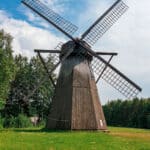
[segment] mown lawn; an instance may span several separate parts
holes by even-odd
[[[87,131],[79,132],[65,132],[61,131],[59,132],[53,131],[49,132],[47,131],[43,131],[40,129],[1,129],[0,132],[0,150],[150,150],[150,130],[135,129],[127,128],[117,128],[109,127],[110,133],[94,132],[85,132]]]

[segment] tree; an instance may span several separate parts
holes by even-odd
[[[7,102],[5,109],[5,115],[12,116],[17,116],[21,113],[25,113],[28,116],[37,115],[40,117],[44,118],[47,116],[49,108],[50,102],[51,104],[51,99],[53,95],[53,88],[51,83],[47,76],[47,75],[38,57],[32,57],[30,61],[25,57],[23,57],[20,55],[15,57],[15,61],[17,70],[16,74],[15,79],[11,84],[11,88]],[[36,87],[45,77],[47,79],[46,80],[36,91],[32,93],[32,92]],[[48,67],[53,66],[53,64],[50,57],[49,57],[47,61],[48,63]],[[55,78],[55,75],[53,75],[53,78]]]
[[[34,113],[38,114],[38,116],[42,118],[46,118],[47,117],[51,102],[53,96],[53,92],[54,92],[53,86],[50,80],[49,79],[47,74],[39,58],[40,57],[33,57],[30,62],[31,72],[30,71],[32,78],[32,83],[33,89],[44,79],[46,79],[46,81],[42,84],[41,85],[31,97],[30,109],[30,114]],[[52,59],[53,58],[49,57],[43,61],[48,62],[46,63],[49,69],[53,67]],[[55,74],[52,74],[53,79],[55,80]],[[33,113],[31,110],[34,110]],[[34,80],[34,84],[33,82]]]
[[[140,99],[136,98],[132,100],[128,100],[122,101],[120,100],[108,102],[107,104],[103,106],[105,115],[108,125],[119,126],[131,127],[142,128],[150,128],[150,99]]]
[[[4,32],[4,30],[0,30],[0,103],[1,107],[2,105],[7,98],[8,97],[8,93],[10,88],[10,84],[13,79],[15,75],[15,65],[12,53],[13,53],[11,45],[12,41],[12,37],[7,33]]]

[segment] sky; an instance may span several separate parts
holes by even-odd
[[[144,98],[149,97],[150,93],[150,26],[150,0],[123,0],[129,7],[129,9],[97,43],[93,46],[93,50],[118,52],[118,56],[117,56],[112,60],[112,64],[116,67],[122,72],[139,85],[140,85],[143,90],[138,96],[139,98],[144,97]],[[52,49],[56,47],[59,42],[65,42],[68,40],[63,34],[59,32],[52,26],[42,19],[40,18],[27,8],[21,4],[21,0],[0,0],[0,29],[3,29],[14,37],[12,45],[14,51],[14,55],[21,54],[30,58],[35,55],[33,51],[35,48],[42,49]],[[101,15],[113,4],[114,0],[71,0],[40,0],[43,2],[49,7],[71,22],[79,27],[79,29],[74,36],[79,36]],[[125,97],[120,94],[115,90],[103,81],[101,79],[98,85],[98,89],[102,105],[109,101],[113,99],[125,99]]]

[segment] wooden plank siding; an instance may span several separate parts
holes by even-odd
[[[66,59],[62,64],[57,82],[56,88],[55,91],[55,95],[53,99],[51,109],[48,118],[46,126],[49,129],[76,130],[107,130],[107,127],[104,115],[101,104],[99,98],[95,80],[89,66],[89,60],[79,57],[75,56],[71,56]]]

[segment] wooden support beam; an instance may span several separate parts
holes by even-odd
[[[58,50],[46,50],[42,49],[44,50],[40,49],[35,49],[34,52],[35,52],[39,53],[37,52],[42,53],[60,53],[62,51]]]
[[[47,67],[42,57],[38,51],[38,55],[46,71],[51,82],[54,87],[55,87],[55,83],[50,73],[49,72]]]
[[[58,50],[50,50],[46,49],[48,50],[44,49],[43,50],[41,49],[35,49],[34,52],[47,53],[59,53],[62,51]],[[116,56],[119,54],[115,52],[95,52],[96,54],[101,55],[111,55]]]
[[[110,55],[117,56],[119,54],[115,52],[94,52],[98,55]]]

